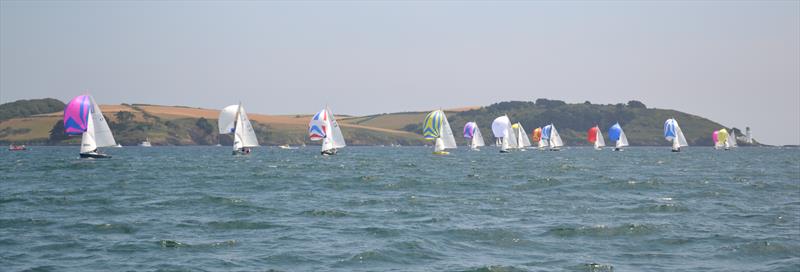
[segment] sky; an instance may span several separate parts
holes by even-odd
[[[499,101],[547,99],[605,104],[640,100],[650,107],[674,109],[709,118],[729,127],[752,127],[754,138],[769,144],[800,144],[800,1],[320,1],[16,1],[0,0],[0,104],[21,99],[52,97],[65,101],[88,91],[101,104],[140,103],[219,108],[242,101],[249,112],[269,114],[313,113],[328,104],[335,113],[356,115],[488,105]]]

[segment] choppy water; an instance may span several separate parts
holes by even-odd
[[[29,152],[0,152],[0,271],[168,270],[245,271],[274,269],[280,271],[615,271],[800,271],[800,149],[744,148],[728,152],[714,151],[707,147],[691,147],[681,153],[670,153],[667,147],[630,148],[623,152],[597,152],[589,148],[574,148],[558,152],[531,151],[500,155],[492,147],[480,152],[456,151],[450,156],[438,158],[422,147],[347,147],[336,157],[320,157],[317,148],[291,150],[259,147],[251,157],[232,157],[227,147],[172,147],[105,149],[116,157],[110,160],[77,160],[77,147],[35,147]]]

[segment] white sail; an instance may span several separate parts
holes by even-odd
[[[727,140],[727,146],[731,148],[737,147],[736,137],[735,133],[732,128],[729,136]]]
[[[616,143],[616,147],[619,148],[624,147],[629,145],[627,138],[624,132],[624,131],[621,130],[620,133],[620,137],[618,141]]]
[[[94,130],[93,135],[94,140],[97,147],[106,147],[115,146],[116,144],[115,140],[111,131],[99,106],[90,95],[90,99],[93,106],[92,112],[90,113],[90,117],[93,121]]]
[[[234,133],[233,150],[238,150],[244,147],[244,142],[242,138],[243,133],[241,133],[243,129],[243,123],[239,121],[236,121],[235,124],[234,129]],[[238,118],[238,113],[237,115],[237,120]]]
[[[511,126],[509,118],[505,115],[503,116],[498,117],[493,121],[492,126],[492,130],[495,138],[503,138],[507,137],[508,128]]]
[[[549,141],[549,145],[554,148],[560,147],[564,145],[562,140],[554,125],[552,125]]]
[[[497,143],[501,148],[502,151],[508,150],[510,148],[514,148],[510,145],[516,141],[511,130],[511,124],[509,119],[506,115],[495,118],[492,124],[492,131]]]
[[[484,140],[481,133],[479,129],[476,124],[474,135],[473,133],[473,135],[471,143],[471,146],[473,149],[479,147],[485,146]]]
[[[442,125],[440,135],[442,136],[438,139],[442,139],[442,143],[445,149],[446,148],[457,148],[456,141],[452,130],[445,114],[442,111]],[[437,139],[437,143],[438,145],[438,141]]]
[[[444,151],[446,147],[445,146],[444,140],[441,138],[437,138],[435,139],[434,152],[439,152]]]
[[[240,105],[230,105],[222,109],[219,116],[218,121],[218,129],[220,134],[228,134],[233,132],[238,110]]]
[[[518,148],[522,149],[523,148],[531,146],[531,143],[527,136],[526,132],[521,124],[522,123],[517,123],[516,135],[518,143]]]
[[[682,131],[676,120],[675,125],[675,130],[677,137],[675,137],[675,140],[673,146],[674,148],[676,143],[679,147],[686,147],[689,145],[688,144]]]
[[[513,128],[512,126],[508,126],[506,134],[507,136],[508,137],[504,138],[505,142],[508,144],[508,148],[512,148],[517,149],[515,148],[520,148],[519,143]]]
[[[329,119],[332,135],[331,139],[332,141],[331,145],[335,148],[342,148],[346,146],[346,143],[344,138],[340,127],[334,116],[334,115],[330,109],[326,107],[327,112]]]
[[[251,123],[248,118],[244,109],[240,104],[239,118],[238,122],[242,124],[242,130],[237,130],[237,133],[239,133],[244,147],[254,147],[259,146],[256,135],[253,128]]]
[[[94,136],[94,124],[93,118],[89,117],[87,121],[86,131],[82,133],[82,139],[81,144],[80,153],[86,153],[91,152],[97,149],[97,145]],[[92,115],[91,111],[89,114]]]
[[[597,129],[596,134],[595,148],[599,149],[600,148],[605,146],[605,142],[602,134],[600,130],[601,129]]]
[[[257,138],[251,123],[250,122],[242,105],[231,105],[224,108],[221,112],[218,120],[219,132],[221,134],[226,134],[233,133],[234,142],[233,145],[233,150],[238,150],[244,147],[253,147],[258,146]]]

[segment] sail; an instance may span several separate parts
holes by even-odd
[[[346,146],[346,143],[343,134],[339,125],[334,115],[330,109],[326,107],[329,119],[329,125],[330,123],[332,137],[331,137],[333,148],[342,148]]]
[[[731,147],[737,147],[737,143],[736,136],[734,130],[731,130],[730,134],[728,138],[728,146]]]
[[[478,147],[485,146],[485,143],[481,133],[477,125],[475,125],[475,129],[472,137],[471,146],[474,148]]]
[[[328,126],[326,121],[328,117],[326,109],[323,109],[314,115],[309,123],[309,137],[311,141],[316,141],[324,139],[327,135]]]
[[[550,125],[548,125],[542,128],[541,134],[541,138],[545,140],[549,140],[551,135],[552,124]]]
[[[440,111],[441,113],[442,119],[441,134],[440,132],[441,137],[440,137],[443,141],[444,148],[457,148],[457,147],[453,131],[452,130],[444,112]]]
[[[240,111],[239,120],[243,125],[242,137],[243,141],[245,147],[254,147],[259,146],[255,132],[249,119],[244,109],[240,104],[241,109]]]
[[[715,147],[729,147],[728,145],[728,141],[729,135],[726,129],[725,130],[724,128],[717,131],[717,141],[715,145]]]
[[[64,110],[63,123],[65,129],[65,133],[69,135],[79,135],[84,133],[87,129],[89,113],[92,109],[91,101],[88,95],[82,95],[74,98],[67,104]]]
[[[595,144],[597,140],[597,133],[599,130],[600,129],[596,126],[594,126],[587,131],[587,141],[592,144]]]
[[[233,132],[238,110],[240,105],[230,105],[222,109],[218,118],[218,129],[220,134],[229,134]]]
[[[594,145],[596,149],[597,148],[603,147],[605,146],[605,142],[602,134],[600,129],[598,128],[596,131],[596,140]]]
[[[475,122],[467,122],[464,127],[463,132],[463,137],[469,139],[473,138],[477,126]]]
[[[86,124],[86,131],[82,134],[80,153],[86,153],[94,151],[98,148],[94,137],[95,133],[93,118],[89,117]],[[91,116],[91,113],[87,114]]]
[[[423,124],[423,135],[425,139],[432,140],[440,137],[441,130],[442,124],[442,116],[445,114],[441,111],[437,110],[429,113],[425,118]]]
[[[92,106],[92,111],[90,115],[93,123],[94,129],[94,138],[95,142],[98,147],[104,147],[115,146],[116,144],[115,140],[111,131],[99,106],[91,96],[89,96]]]
[[[625,135],[624,131],[620,130],[620,133],[619,140],[616,141],[616,146],[617,148],[624,147],[629,145],[626,135]]]
[[[235,122],[233,135],[234,134],[233,150],[238,150],[244,147],[244,142],[242,138],[242,133],[240,132],[244,130],[243,125],[243,123],[238,121],[238,112],[237,115],[237,121]]]
[[[443,138],[436,138],[435,141],[434,148],[434,152],[440,152],[445,150],[445,145],[443,140],[441,139]]]
[[[551,143],[549,143],[551,147],[560,147],[564,145],[564,144],[559,134],[554,125],[551,124],[550,135],[549,139]]]
[[[512,126],[508,126],[506,132],[507,137],[503,139],[507,142],[508,146],[508,148],[520,148],[520,143],[519,143],[517,138],[517,134]]]
[[[620,135],[622,131],[622,129],[618,122],[609,128],[608,132],[608,136],[611,141],[617,141],[620,139]]]
[[[715,147],[720,147],[720,143],[718,139],[718,135],[719,131],[717,130],[716,130],[712,132],[712,140],[713,142]]]
[[[532,136],[533,143],[534,142],[539,142],[541,139],[542,131],[541,127],[537,127],[537,128],[533,130],[531,137]]]
[[[675,122],[675,131],[676,135],[675,139],[677,139],[676,143],[677,142],[679,146],[684,147],[688,146],[688,143],[685,138],[684,134],[683,134],[681,129],[677,122]]]
[[[518,148],[522,148],[526,147],[531,146],[530,140],[528,139],[527,134],[524,128],[521,124],[522,123],[517,123],[512,126],[514,129],[518,144],[517,145]]]
[[[498,117],[493,121],[492,126],[492,130],[495,138],[504,138],[508,136],[508,130],[510,127],[511,123],[509,119],[506,115]]]

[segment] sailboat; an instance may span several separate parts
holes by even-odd
[[[622,151],[624,147],[629,145],[628,142],[627,138],[619,123],[617,123],[610,127],[608,132],[609,138],[610,140],[615,142],[615,151]]]
[[[445,150],[447,149],[452,149],[457,147],[453,133],[445,114],[442,110],[437,110],[429,113],[424,120],[423,135],[425,139],[435,141],[433,154],[438,155],[446,155],[450,153]]]
[[[593,144],[596,151],[597,150],[601,150],[605,146],[605,142],[602,134],[601,131],[597,125],[588,130],[587,135],[587,141]]]
[[[731,129],[730,134],[726,142],[726,150],[730,150],[729,149],[738,147],[737,142],[736,135],[733,129]]]
[[[116,142],[99,106],[91,95],[81,95],[71,100],[65,108],[63,121],[66,135],[82,135],[80,154],[80,158],[111,158],[111,156],[99,152],[98,148],[115,146]]]
[[[149,142],[149,137],[146,137],[145,141],[142,142],[138,145],[141,147],[150,147],[152,146],[150,140]]]
[[[560,149],[564,144],[555,126],[551,122],[551,124],[546,126],[542,128],[542,139],[546,140],[549,147],[551,151],[560,151]]]
[[[714,132],[716,133],[716,137],[712,137],[715,141],[715,149],[720,149],[729,150],[732,148],[737,147],[735,136],[735,134],[732,129],[730,133],[724,128]]]
[[[531,143],[527,136],[527,134],[521,123],[518,122],[513,125],[512,124],[512,129],[516,138],[516,148],[517,148],[521,151],[525,151],[525,148],[531,146]]]
[[[533,130],[532,135],[532,140],[537,143],[537,146],[539,150],[544,150],[545,146],[546,148],[546,143],[542,138],[542,129],[541,127],[537,127],[537,128]]]
[[[231,105],[224,108],[220,113],[218,121],[219,133],[222,134],[233,134],[234,139],[232,155],[243,155],[251,153],[251,148],[254,147],[259,146],[254,130],[241,103],[237,105]]]
[[[321,149],[321,154],[325,156],[330,155],[335,155],[339,148],[344,148],[346,144],[342,134],[341,129],[333,114],[327,106],[313,116],[309,124],[309,138],[313,141],[317,141],[322,140]]]
[[[665,139],[672,142],[672,152],[680,152],[682,146],[687,148],[688,144],[682,131],[677,121],[673,118],[666,120],[664,127],[664,133]]]
[[[712,132],[712,140],[714,143],[714,149],[718,149],[717,150],[721,149],[723,145],[722,144],[719,140],[719,130],[716,130]]]
[[[508,153],[512,149],[517,147],[517,140],[514,132],[512,129],[510,120],[507,115],[506,115],[495,118],[492,124],[492,129],[494,136],[496,139],[496,143],[500,148],[500,153]]]
[[[469,122],[465,124],[463,134],[464,138],[469,139],[469,143],[468,144],[472,151],[480,151],[479,147],[485,146],[484,140],[476,122]]]

